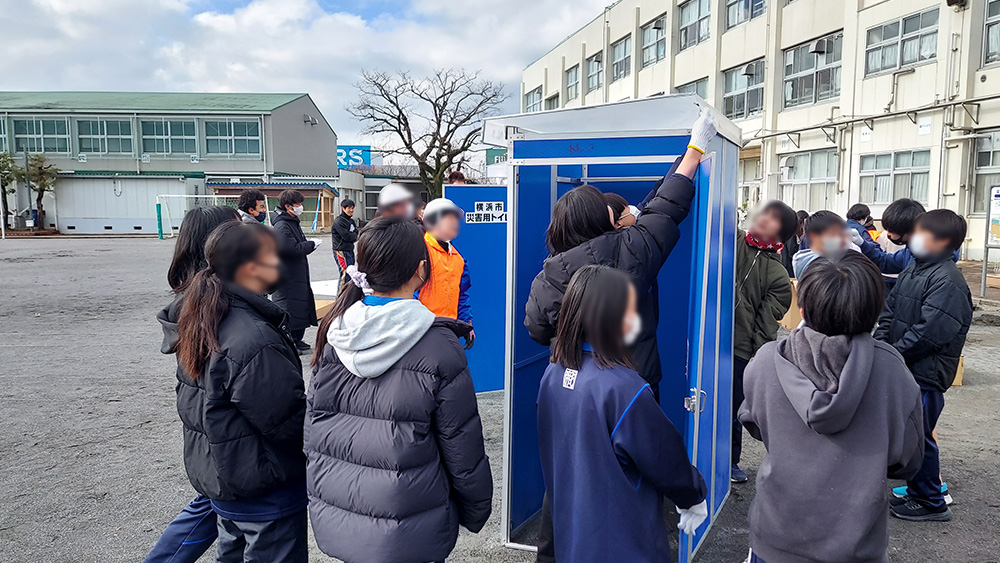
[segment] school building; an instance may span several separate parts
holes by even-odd
[[[739,182],[744,208],[764,199],[779,198],[799,210],[831,209],[843,215],[854,202],[868,203],[876,220],[893,200],[909,196],[930,208],[947,207],[968,218],[970,228],[965,257],[982,259],[987,219],[987,200],[991,187],[1000,185],[1000,0],[619,0],[524,70],[521,89],[522,110],[528,113],[683,92],[697,93],[742,127],[743,138]]]
[[[27,155],[41,154],[60,171],[54,191],[44,197],[45,225],[37,225],[69,234],[155,234],[159,226],[176,230],[187,208],[221,202],[232,204],[243,188],[259,188],[271,199],[284,189],[295,188],[307,195],[304,229],[316,216],[318,229],[327,224],[338,211],[339,196],[359,198],[363,189],[363,177],[350,172],[340,175],[337,166],[337,135],[308,94],[300,93],[32,92],[0,92],[0,153],[9,152],[22,167]],[[21,184],[9,200],[19,222],[32,218],[35,194]],[[157,221],[157,202],[167,219]]]

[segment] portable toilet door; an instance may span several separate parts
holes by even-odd
[[[701,470],[709,487],[710,520],[693,536],[679,539],[679,561],[690,562],[730,493],[730,446],[732,423],[732,356],[737,184],[740,130],[696,96],[667,96],[591,107],[495,118],[486,121],[484,137],[488,143],[507,146],[513,167],[508,198],[507,331],[505,373],[505,449],[502,508],[506,544],[514,548],[534,549],[538,528],[537,516],[544,492],[538,448],[536,401],[539,382],[548,363],[549,349],[531,340],[524,326],[525,307],[531,283],[548,255],[544,236],[556,201],[566,191],[585,183],[621,195],[636,205],[686,150],[691,128],[701,108],[714,113],[720,133],[710,144],[695,178],[696,194],[689,216],[680,224],[681,238],[658,275],[659,305],[658,339],[663,379],[660,383],[661,407],[684,437],[693,463]]]

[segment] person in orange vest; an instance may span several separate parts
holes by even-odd
[[[427,204],[422,218],[426,230],[424,238],[428,251],[431,271],[429,280],[419,291],[417,297],[427,308],[437,316],[454,318],[472,325],[473,317],[468,295],[471,282],[467,263],[452,243],[459,233],[460,218],[465,212],[448,198],[437,198]],[[473,330],[466,339],[465,349],[470,349],[474,343],[475,335]]]

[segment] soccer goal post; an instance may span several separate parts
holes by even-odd
[[[175,236],[185,215],[190,211],[196,208],[223,205],[236,208],[240,195],[218,195],[214,194],[200,195],[159,194],[156,199],[156,208],[158,231],[159,238],[167,238]]]

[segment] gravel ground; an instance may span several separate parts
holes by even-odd
[[[0,242],[0,401],[4,423],[0,428],[0,562],[139,562],[166,524],[194,496],[182,467],[180,426],[174,406],[173,359],[159,354],[160,330],[153,316],[169,299],[164,278],[174,243],[152,239],[17,239]],[[940,426],[944,472],[955,496],[954,521],[948,524],[891,523],[893,561],[1000,562],[1000,503],[997,499],[996,472],[1000,442],[1000,376],[1000,327],[975,325],[966,350],[966,385],[949,391]],[[481,394],[480,406],[497,486],[493,517],[480,535],[462,534],[450,561],[528,562],[533,557],[500,546],[500,491],[502,432],[502,393]],[[752,483],[737,487],[697,561],[737,563],[746,555],[746,513],[754,492]],[[325,246],[312,258],[313,280],[332,279],[336,270]],[[756,443],[747,443],[745,464],[752,481],[764,450]],[[313,560],[330,561],[313,546]],[[815,507],[826,512],[837,507]]]

